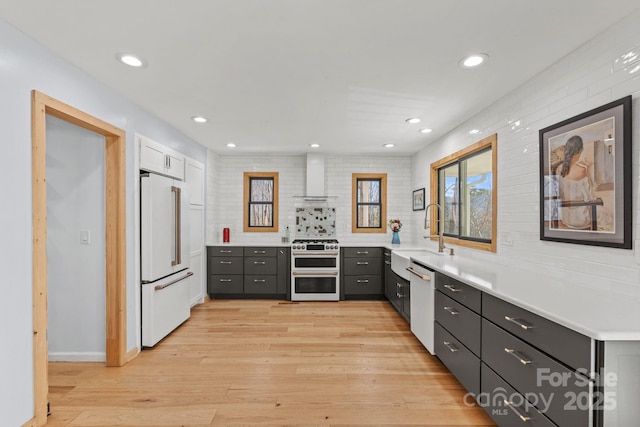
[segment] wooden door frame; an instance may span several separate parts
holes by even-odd
[[[32,94],[32,215],[33,237],[32,245],[33,281],[33,347],[34,369],[34,420],[37,426],[46,424],[48,399],[47,293],[46,222],[46,114],[50,115],[105,137],[105,184],[106,286],[106,366],[123,366],[126,362],[126,197],[126,171],[125,156],[126,136],[125,131],[39,92],[34,90]]]

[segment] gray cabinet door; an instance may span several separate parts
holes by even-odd
[[[208,270],[210,274],[243,275],[243,257],[221,257],[215,256],[213,257],[209,257],[208,264]]]
[[[443,294],[439,291],[435,291],[434,315],[436,320],[467,347],[477,356],[480,357],[481,335],[481,317],[470,309]]]
[[[254,294],[271,295],[276,294],[277,288],[277,279],[275,275],[244,275],[244,294]]]
[[[480,359],[476,356],[438,323],[434,322],[434,347],[436,355],[467,390],[477,396],[480,391]]]
[[[290,300],[290,294],[291,266],[290,247],[280,247],[277,252],[277,294],[282,295],[287,295],[287,300]]]
[[[256,274],[261,275],[273,275],[277,274],[277,258],[265,257],[244,257],[244,274],[248,274],[252,275]]]
[[[243,275],[227,275],[209,274],[207,288],[209,294],[243,294]]]

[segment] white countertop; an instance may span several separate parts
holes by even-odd
[[[425,256],[412,256],[411,259],[481,290],[597,340],[608,341],[640,341],[640,300],[583,286],[564,280],[559,280],[551,276],[511,267],[477,262],[466,257],[434,255],[425,252]]]

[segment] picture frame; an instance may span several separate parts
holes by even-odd
[[[424,210],[425,208],[425,188],[421,188],[413,191],[412,202],[413,200],[413,211],[417,211]]]
[[[539,135],[540,177],[540,240],[626,249],[632,249],[632,137],[631,114],[632,96],[625,97],[540,130]]]

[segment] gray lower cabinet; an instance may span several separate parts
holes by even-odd
[[[384,289],[384,294],[388,300],[400,315],[408,322],[410,322],[410,285],[408,281],[401,277],[391,270],[391,250],[385,248],[383,253]]]
[[[289,258],[290,252],[288,247],[239,247],[215,246],[208,248],[208,293],[211,298],[219,297],[228,298],[287,298],[287,289],[290,282],[290,263]]]
[[[382,247],[344,247],[341,252],[341,299],[380,299],[384,297]]]

